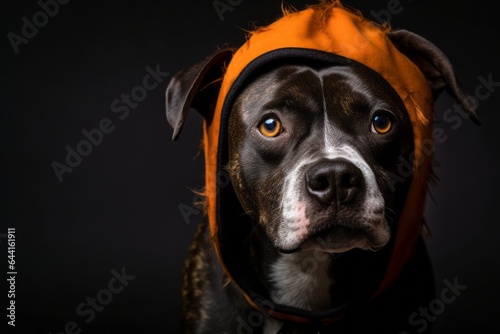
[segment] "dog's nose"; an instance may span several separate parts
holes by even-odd
[[[305,174],[307,191],[314,197],[324,204],[330,204],[335,202],[337,204],[346,204],[353,201],[361,191],[364,183],[361,170],[352,163],[343,159],[330,160],[322,161],[314,165]]]

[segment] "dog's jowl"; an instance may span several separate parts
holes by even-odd
[[[183,292],[183,329],[187,333],[400,333],[408,329],[408,316],[434,298],[433,274],[421,235],[424,229],[423,213],[432,160],[432,101],[444,88],[454,96],[474,121],[479,122],[476,113],[464,103],[469,97],[458,85],[451,65],[445,55],[430,42],[411,32],[383,28],[342,7],[338,1],[323,2],[300,12],[289,13],[268,27],[255,31],[241,49],[221,49],[214,55],[173,77],[167,89],[167,119],[174,129],[174,139],[179,136],[188,110],[194,107],[204,118],[204,145],[206,176],[206,216],[200,224],[190,248],[184,271]],[[412,172],[399,175],[402,161],[409,162]],[[227,175],[231,182],[220,183],[221,175]]]

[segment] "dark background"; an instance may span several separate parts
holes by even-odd
[[[36,1],[2,1],[0,24],[2,28],[1,101],[2,186],[1,234],[14,225],[17,239],[16,333],[60,333],[68,321],[75,321],[85,333],[179,333],[181,270],[187,248],[201,214],[193,214],[187,222],[178,211],[180,203],[192,207],[193,191],[203,186],[203,156],[199,151],[201,136],[201,119],[195,113],[189,117],[180,140],[174,143],[164,113],[164,92],[170,78],[174,73],[203,59],[224,44],[239,46],[244,42],[244,29],[268,24],[281,15],[280,0],[243,1],[220,19],[211,1],[105,1],[74,0],[60,7],[58,13],[15,53],[7,38],[8,32],[21,33],[23,15],[30,19],[40,8]],[[466,120],[457,130],[440,121],[439,115],[455,103],[447,96],[442,96],[437,103],[436,125],[446,130],[447,140],[437,146],[439,184],[432,192],[435,202],[429,199],[426,217],[434,236],[428,243],[434,265],[438,293],[444,288],[443,279],[457,280],[468,288],[435,320],[436,333],[493,333],[498,326],[500,287],[500,229],[497,198],[499,161],[498,107],[500,92],[500,87],[490,97],[480,103],[481,128]],[[498,20],[496,11],[485,1],[447,1],[401,0],[402,10],[391,17],[392,26],[411,30],[433,41],[449,56],[464,85],[473,93],[480,75],[500,82]],[[102,118],[109,118],[115,127],[72,172],[63,175],[63,182],[59,182],[51,166],[54,161],[64,163],[67,144],[73,148],[84,138],[82,131],[97,128]],[[78,305],[107,287],[113,269],[120,270],[136,277],[87,325],[75,311]],[[147,65],[171,74],[122,120],[110,109],[111,102],[141,84]],[[359,8],[366,17],[376,19],[371,12],[387,9],[388,1],[346,1],[345,4]],[[5,277],[7,270],[6,240],[0,238],[1,295],[6,296]],[[2,326],[7,322],[5,296],[0,307]],[[287,1],[299,9],[316,1]]]

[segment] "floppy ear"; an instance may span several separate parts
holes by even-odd
[[[416,34],[406,30],[397,30],[387,33],[390,39],[397,48],[418,66],[429,82],[435,98],[445,89],[457,100],[470,117],[476,124],[480,124],[479,118],[476,112],[477,106],[475,103],[472,107],[467,101],[471,99],[470,95],[463,91],[458,83],[453,67],[446,55],[437,47],[432,43],[424,38]]]
[[[224,49],[219,51],[204,61],[177,73],[171,80],[166,90],[166,112],[167,120],[174,130],[172,138],[173,140],[177,139],[183,126],[185,119],[190,108],[196,109],[207,121],[212,117],[221,83],[224,69],[226,64],[232,57],[233,49]]]

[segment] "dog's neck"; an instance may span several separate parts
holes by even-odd
[[[270,265],[269,278],[273,289],[270,293],[273,301],[280,304],[313,311],[319,311],[331,308],[331,292],[332,280],[330,276],[330,263],[329,259],[317,260],[313,250],[308,251],[301,251],[291,254],[280,254],[276,261]]]
[[[330,269],[332,256],[318,251],[312,248],[302,250],[289,254],[285,254],[281,253],[273,247],[267,237],[263,235],[264,231],[260,231],[253,239],[252,246],[252,265],[262,279],[264,285],[267,289],[272,302],[279,304],[312,311],[319,311],[326,310],[332,307],[331,302],[331,290],[333,283]]]

